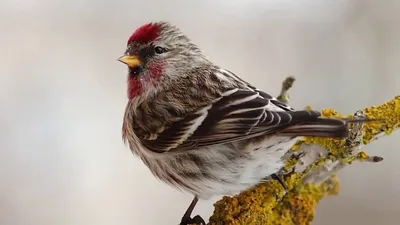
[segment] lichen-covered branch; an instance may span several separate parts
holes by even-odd
[[[335,194],[339,192],[339,182],[335,175],[336,172],[355,161],[372,162],[383,161],[380,156],[369,156],[364,152],[360,151],[361,147],[383,136],[390,134],[400,126],[400,95],[379,106],[372,106],[358,111],[352,115],[343,115],[331,109],[322,110],[323,116],[328,117],[381,119],[379,121],[362,124],[355,123],[351,129],[351,136],[345,140],[329,138],[305,138],[297,143],[285,156],[286,165],[281,175],[288,189],[284,190],[278,181],[273,180],[262,183],[233,197],[224,197],[214,204],[215,208],[208,224],[219,225],[281,224],[287,225],[294,224],[299,225],[310,224],[314,217],[314,209],[320,200],[326,196]],[[287,93],[294,81],[294,77],[288,77],[283,83],[281,94],[277,98],[282,101],[289,102]]]

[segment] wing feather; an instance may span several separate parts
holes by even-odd
[[[195,147],[201,147],[231,142],[256,137],[260,135],[272,134],[281,130],[286,126],[290,125],[293,120],[293,115],[301,115],[301,119],[297,119],[296,122],[311,120],[315,119],[320,115],[316,113],[288,111],[283,110],[281,106],[273,103],[274,99],[267,94],[257,90],[247,89],[247,90],[235,88],[227,91],[216,101],[212,104],[198,111],[183,118],[158,134],[156,139],[148,140],[143,139],[142,141],[145,146],[153,151],[160,152],[186,150]],[[276,111],[277,107],[282,110]]]

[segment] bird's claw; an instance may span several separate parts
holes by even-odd
[[[196,216],[192,218],[188,217],[183,217],[181,221],[180,225],[206,225],[206,224],[202,217],[198,215],[196,215]]]

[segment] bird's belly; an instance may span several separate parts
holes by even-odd
[[[155,176],[174,187],[193,194],[203,199],[207,199],[215,195],[233,195],[252,187],[257,184],[265,178],[279,171],[285,165],[281,158],[296,141],[296,139],[284,139],[281,141],[265,142],[257,146],[248,146],[245,151],[242,146],[240,150],[238,145],[222,145],[218,147],[198,149],[178,154],[171,154],[163,158],[151,160],[149,167]]]

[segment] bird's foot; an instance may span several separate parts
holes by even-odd
[[[276,174],[272,174],[271,177],[273,179],[278,181],[283,187],[286,192],[288,190],[288,188],[282,179]]]
[[[206,225],[205,221],[198,215],[192,218],[188,217],[183,217],[181,221],[180,225]]]

